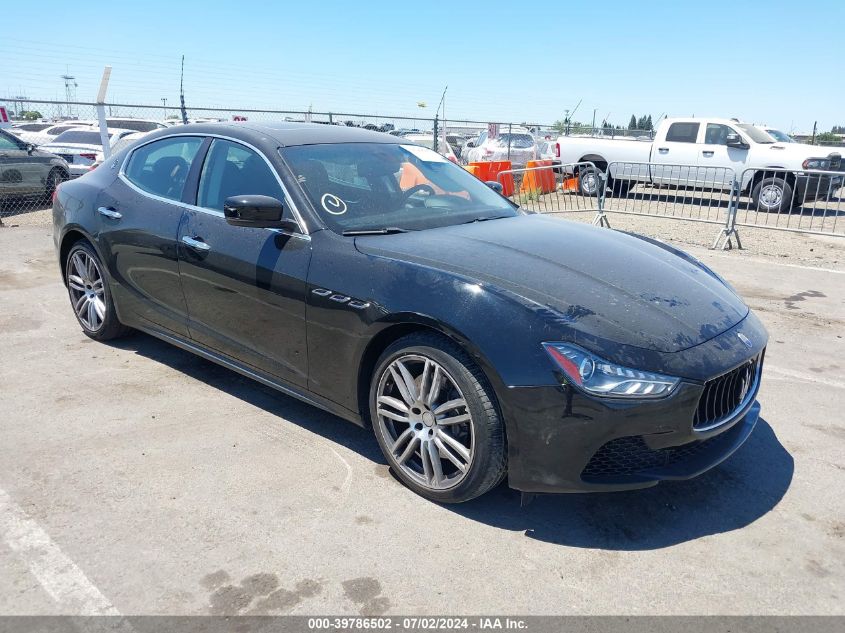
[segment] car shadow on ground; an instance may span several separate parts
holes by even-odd
[[[479,498],[463,504],[441,506],[465,518],[505,530],[524,533],[529,538],[560,545],[597,549],[637,551],[663,548],[715,534],[739,529],[754,522],[777,506],[791,484],[794,468],[793,458],[779,441],[770,425],[761,419],[747,442],[730,458],[718,467],[693,480],[664,482],[654,488],[625,492],[539,496],[526,507],[520,507],[520,494],[503,484]],[[110,343],[114,347],[133,352],[161,363],[335,443],[345,446],[377,464],[387,464],[371,432],[176,347],[144,334],[136,334]]]
[[[665,481],[652,488],[625,492],[539,496],[524,508],[519,508],[520,494],[503,486],[482,497],[462,505],[448,507],[454,512],[482,523],[508,530],[520,531],[530,538],[561,545],[594,549],[637,551],[663,548],[715,534],[739,529],[752,523],[776,507],[790,486],[795,468],[792,457],[779,441],[770,425],[761,419],[745,444],[723,464],[694,479],[686,481]]]

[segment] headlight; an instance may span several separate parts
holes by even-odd
[[[826,170],[830,168],[831,162],[829,158],[807,158],[802,164],[803,169],[811,169]]]
[[[680,381],[679,378],[624,367],[613,364],[577,346],[566,343],[542,343],[545,349],[557,367],[562,370],[571,383],[589,393],[600,396],[627,398],[659,398],[670,394]]]

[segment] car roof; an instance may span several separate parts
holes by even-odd
[[[148,138],[151,140],[165,136],[193,134],[229,136],[263,146],[274,144],[281,146],[290,146],[333,143],[390,143],[395,144],[401,142],[398,137],[385,133],[355,127],[309,123],[301,123],[280,121],[271,123],[235,122],[222,122],[202,123],[174,126],[151,132]]]

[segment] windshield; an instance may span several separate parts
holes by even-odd
[[[335,232],[388,228],[406,230],[420,230],[469,222],[478,219],[517,216],[518,212],[514,206],[465,170],[430,149],[408,144],[364,143],[298,145],[279,150],[322,220]]]
[[[794,139],[787,134],[779,130],[773,129],[766,129],[766,132],[771,136],[778,142],[791,143],[795,142]]]
[[[100,131],[89,131],[74,129],[60,133],[52,142],[58,144],[67,143],[93,145],[102,145]]]
[[[774,139],[767,133],[753,125],[747,124],[737,124],[738,127],[750,137],[753,142],[763,144],[770,144],[774,143]]]
[[[511,147],[526,149],[534,146],[534,139],[530,134],[504,133],[498,136],[496,140],[500,145],[507,146],[510,140]]]

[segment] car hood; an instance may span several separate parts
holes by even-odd
[[[622,344],[663,352],[675,352],[703,343],[739,323],[748,313],[748,308],[725,283],[695,260],[675,253],[673,249],[633,235],[574,222],[534,215],[398,234],[356,238],[356,247],[363,253],[424,265],[471,278],[482,285],[526,303],[527,309],[547,315],[551,321],[576,336],[578,332]]]
[[[842,148],[818,146],[800,143],[777,143],[764,146],[770,160],[776,160],[780,157],[801,161],[807,158],[823,158],[833,154],[842,154]]]

